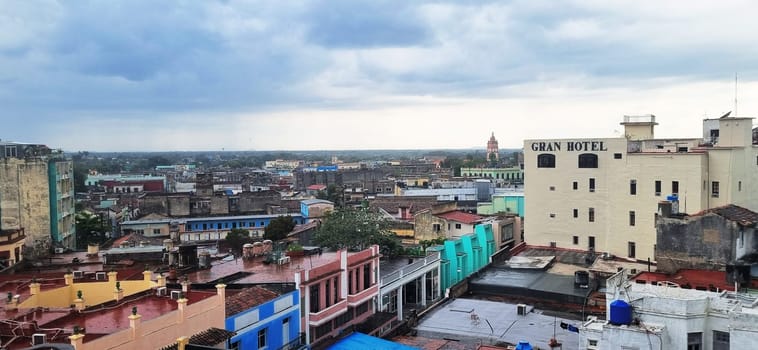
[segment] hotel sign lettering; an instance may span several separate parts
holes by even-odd
[[[608,151],[603,141],[553,141],[551,142],[532,142],[531,147],[532,151],[539,152],[555,152],[564,150],[570,152],[591,152]]]

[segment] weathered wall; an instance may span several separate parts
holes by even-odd
[[[726,264],[735,260],[734,249],[736,241],[740,228],[736,223],[727,220],[721,216],[714,214],[683,218],[669,218],[657,217],[656,222],[657,237],[656,254],[658,271],[674,273],[679,269],[694,269],[723,270]]]
[[[446,221],[431,214],[431,211],[425,211],[415,216],[414,237],[417,240],[431,240],[440,237],[447,237],[448,235],[447,225]],[[439,224],[439,231],[435,231],[435,224]]]
[[[217,195],[212,197],[211,196],[211,200],[210,215],[225,215],[229,213],[229,197],[222,195]]]

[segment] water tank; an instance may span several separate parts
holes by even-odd
[[[626,302],[622,300],[616,300],[610,303],[610,323],[616,325],[630,325],[633,319],[632,314],[632,307]]]
[[[520,341],[515,348],[515,350],[533,350],[533,348],[528,341]]]

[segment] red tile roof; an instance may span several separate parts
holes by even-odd
[[[472,214],[460,211],[452,211],[444,213],[438,214],[436,216],[444,219],[449,221],[453,221],[460,222],[466,224],[474,224],[484,219],[484,217],[474,214]]]
[[[189,344],[208,347],[211,347],[224,342],[236,335],[237,333],[213,327],[199,333],[192,335],[189,340]],[[177,343],[161,348],[161,350],[174,350],[178,349]]]
[[[254,287],[247,288],[238,293],[228,296],[226,300],[226,317],[230,317],[254,307],[265,303],[279,296],[279,294],[261,287],[253,286]]]
[[[323,190],[327,188],[327,186],[322,184],[315,184],[307,187],[307,190]]]
[[[727,219],[738,223],[743,226],[755,226],[758,221],[758,213],[757,213],[745,208],[731,204],[724,206],[708,209],[692,215],[695,216],[701,216],[710,213],[714,213]]]

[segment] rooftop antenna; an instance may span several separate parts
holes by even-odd
[[[734,91],[734,113],[736,118],[738,116],[737,111],[738,102],[737,99],[737,90],[738,76],[736,72],[735,72]]]

